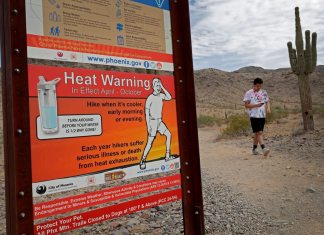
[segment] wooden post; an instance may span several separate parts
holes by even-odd
[[[33,234],[32,186],[31,179],[31,161],[30,157],[29,126],[28,84],[27,65],[27,55],[25,17],[25,1],[15,0],[1,0],[1,11],[2,45],[1,49],[3,74],[2,86],[3,98],[4,145],[6,197],[6,225],[7,234],[13,235],[18,234]]]
[[[197,120],[195,104],[195,94],[193,68],[191,40],[189,12],[189,2],[186,0],[170,0],[171,12],[172,35],[173,41],[174,63],[178,113],[178,120],[181,163],[183,201],[184,227],[186,235],[196,235],[205,234],[204,225],[203,204],[200,165],[198,140],[197,125]]]

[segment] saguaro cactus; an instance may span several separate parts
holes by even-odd
[[[297,6],[295,9],[296,39],[296,49],[293,48],[291,42],[287,43],[290,62],[291,68],[293,72],[298,76],[299,91],[300,93],[301,107],[303,119],[304,129],[306,131],[314,129],[314,124],[312,106],[312,100],[310,87],[309,82],[309,75],[315,70],[317,61],[317,51],[316,46],[317,34],[314,32],[312,35],[312,39],[310,39],[310,30],[305,31],[305,37],[306,41],[304,50],[304,45],[299,13],[299,9]]]

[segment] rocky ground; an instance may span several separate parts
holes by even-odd
[[[203,178],[205,213],[206,233],[209,234],[274,234],[274,231],[281,229],[282,225],[281,223],[270,218],[262,208],[254,206],[251,202],[246,199],[242,193],[234,189],[230,186],[224,183],[220,178],[205,170],[203,170]]]

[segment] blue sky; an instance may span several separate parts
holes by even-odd
[[[317,48],[318,54],[318,64],[324,64],[324,13],[323,15],[324,4],[324,0],[243,0],[190,0],[191,27],[193,48],[194,64],[194,69],[209,68],[215,68],[227,71],[233,71],[242,67],[251,65],[266,68],[273,69],[285,67],[290,67],[289,62],[287,48],[287,41],[295,42],[295,20],[294,7],[299,5],[303,32],[308,29],[318,34]]]

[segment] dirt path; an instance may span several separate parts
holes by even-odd
[[[278,133],[272,132],[267,139],[267,143],[271,148],[273,156],[265,159],[260,156],[253,156],[251,153],[251,141],[249,137],[245,137],[228,140],[216,140],[218,133],[217,129],[199,129],[201,160],[202,168],[212,172],[216,179],[229,186],[243,195],[251,204],[263,209],[273,220],[283,225],[277,230],[275,234],[314,235],[324,235],[324,170],[324,128],[310,134],[306,134],[295,136],[288,135],[281,127],[276,126]]]

